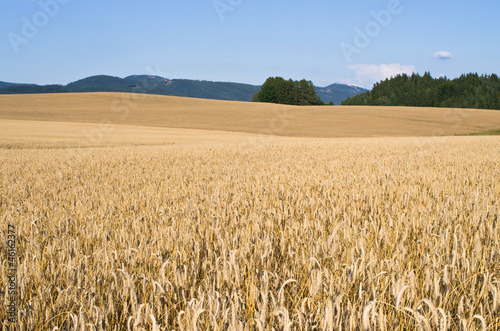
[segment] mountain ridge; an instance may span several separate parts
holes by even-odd
[[[261,89],[261,85],[227,82],[218,82],[202,80],[176,79],[170,79],[153,75],[131,75],[123,78],[107,75],[94,75],[63,85],[54,84],[50,85],[22,84],[0,82],[0,94],[21,94],[97,92],[120,92],[154,94],[219,100],[238,101],[251,101],[252,96]],[[359,87],[336,83],[325,87],[315,87],[318,96],[327,103],[331,101],[336,105],[340,105],[343,100],[368,90]]]

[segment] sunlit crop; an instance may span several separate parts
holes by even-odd
[[[177,144],[161,146],[132,146],[73,149],[51,148],[0,150],[0,218],[3,232],[9,223],[16,226],[18,245],[18,325],[24,330],[415,330],[494,330],[500,328],[500,140],[495,137],[458,137],[454,138],[413,138],[274,141],[248,144],[233,143]],[[0,278],[0,301],[6,301],[4,262]],[[5,242],[2,237],[1,261],[4,261]],[[7,315],[5,305],[0,305],[0,316]],[[11,324],[0,317],[5,331]]]

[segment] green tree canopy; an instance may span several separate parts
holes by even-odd
[[[438,107],[467,108],[500,109],[500,80],[496,74],[479,76],[477,73],[471,73],[452,80],[445,77],[441,77],[435,79],[431,77],[430,73],[426,72],[423,77],[417,74],[409,76],[404,74],[376,83],[371,91],[347,99],[341,104],[346,105],[366,105]]]
[[[325,104],[316,94],[315,88],[312,82],[304,79],[300,81],[293,81],[292,79],[286,80],[281,77],[269,77],[262,86],[260,91],[254,94],[252,98],[252,102],[262,102],[283,104],[296,105],[323,105]]]

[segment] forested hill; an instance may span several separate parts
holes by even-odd
[[[468,74],[452,80],[445,77],[437,78],[431,77],[430,73],[426,73],[422,76],[415,74],[409,76],[404,74],[376,83],[371,91],[354,96],[343,101],[341,105],[366,105],[399,106],[438,107],[461,108],[500,109],[500,79],[496,74],[479,76],[475,73]]]
[[[156,76],[141,75],[131,76],[123,78],[102,75],[85,78],[66,85],[32,85],[10,84],[0,89],[0,94],[20,94],[86,92],[119,92],[152,94],[178,96],[211,99],[242,101],[250,101],[251,97],[261,87],[252,85],[226,82],[217,82],[201,81],[178,79],[171,80]]]
[[[143,75],[135,75],[122,78],[102,75],[85,78],[66,85],[51,85],[17,84],[0,82],[0,94],[22,94],[45,93],[90,92],[115,92],[140,93],[188,97],[210,99],[240,101],[250,101],[253,95],[260,90],[261,86],[246,84],[226,82],[199,81],[195,80],[179,79],[167,79],[159,76]],[[327,103],[333,101],[337,106],[343,100],[365,91],[357,87],[339,84],[335,84],[324,88],[316,88],[319,96]]]
[[[0,81],[0,89],[8,86],[15,85],[14,83],[11,83]]]

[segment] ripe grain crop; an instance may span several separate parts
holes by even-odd
[[[238,132],[257,134],[261,133],[292,137],[323,137],[327,138],[350,137],[390,137],[451,136],[459,134],[470,134],[498,130],[500,126],[500,112],[495,110],[401,107],[345,106],[293,106],[264,103],[237,102],[165,96],[118,93],[65,93],[61,94],[0,95],[0,119],[17,120],[92,123],[111,122],[117,125],[126,125]]]
[[[282,138],[266,143],[243,144],[230,142],[190,143],[155,146],[118,146],[79,148],[78,157],[66,155],[72,148],[0,149],[0,213],[2,230],[13,223],[18,231],[18,325],[21,330],[410,330],[494,330],[500,328],[500,205],[500,140],[496,137],[451,137],[446,138],[318,139],[289,140]],[[7,282],[3,255],[0,271],[0,300],[5,303]],[[8,329],[6,305],[0,305],[0,318],[4,330]],[[424,139],[425,149],[417,150],[415,140]]]

